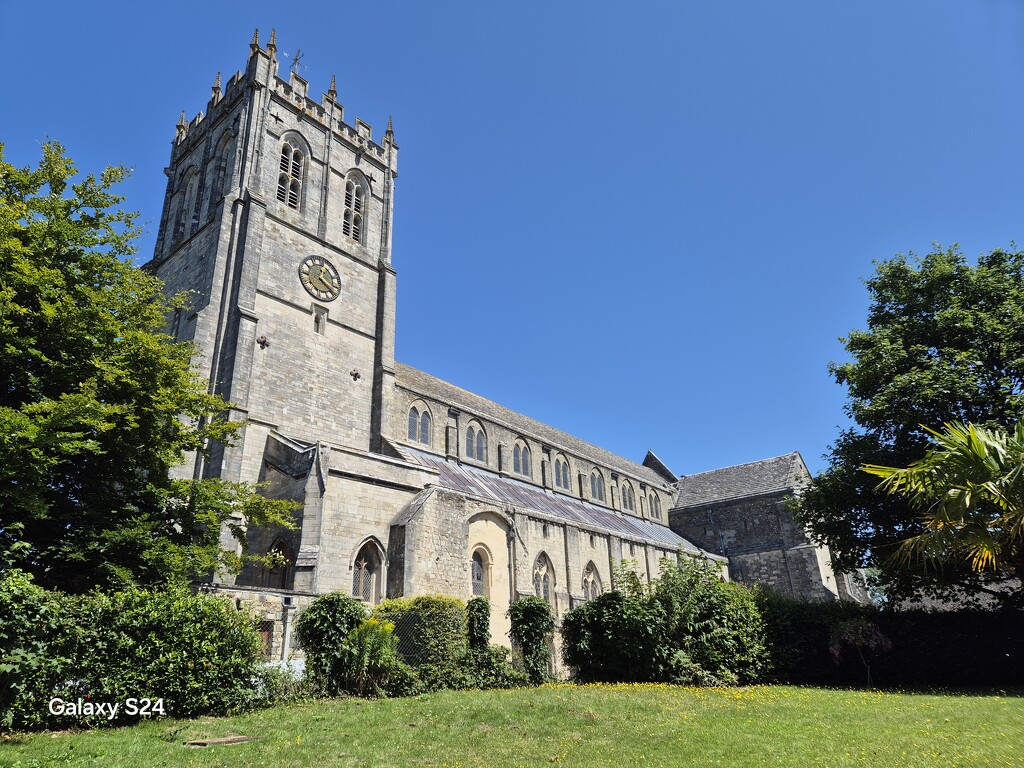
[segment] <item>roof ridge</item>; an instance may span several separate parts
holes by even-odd
[[[799,451],[794,451],[789,453],[763,459],[731,465],[710,470],[706,470],[701,472],[683,475],[679,478],[681,480],[731,469],[765,463],[779,459],[788,458],[799,456]]]

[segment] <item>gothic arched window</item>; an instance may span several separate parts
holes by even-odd
[[[420,417],[419,442],[425,445],[430,445],[431,441],[431,418],[429,412],[424,410]]]
[[[661,505],[660,498],[655,494],[651,494],[649,498],[649,504],[651,517],[660,520],[661,518]]]
[[[421,412],[417,407],[413,406],[409,411],[407,436],[410,441],[421,443],[425,445],[430,445],[431,439],[431,418],[429,412],[424,408]]]
[[[366,202],[366,191],[358,179],[351,177],[346,180],[344,200],[343,229],[343,235],[362,243],[364,228],[364,221]]]
[[[486,552],[482,548],[478,548],[472,553],[471,564],[471,572],[472,594],[475,596],[489,596],[489,580],[490,562]]]
[[[481,462],[486,462],[486,436],[482,428],[478,425],[474,427],[472,425],[467,428],[465,448],[465,457]]]
[[[605,501],[605,493],[603,476],[596,469],[591,476],[591,497],[594,499],[602,502]]]
[[[624,509],[628,511],[635,511],[635,499],[634,492],[631,486],[627,483],[622,486],[622,504]]]
[[[553,599],[554,595],[553,586],[553,569],[549,560],[545,554],[541,553],[536,560],[534,568],[533,577],[535,592],[536,596],[540,597],[549,603],[553,605]]]
[[[556,487],[565,490],[571,490],[569,479],[569,473],[568,462],[564,459],[560,457],[555,459],[554,468],[554,482]]]
[[[532,478],[531,458],[529,449],[526,445],[515,444],[513,452],[513,471],[517,474]]]
[[[602,589],[601,580],[594,565],[591,561],[585,569],[583,577],[583,594],[585,600],[591,600],[602,594]]]
[[[235,149],[235,138],[230,132],[226,132],[219,141],[213,162],[211,163],[212,171],[209,196],[208,215],[212,214],[216,204],[223,196],[231,176],[233,169]]]
[[[289,208],[299,209],[301,183],[303,164],[303,156],[301,150],[286,142],[282,146],[279,165],[280,169],[278,180],[277,197],[278,201],[285,203]]]
[[[353,581],[352,592],[353,596],[365,602],[376,603],[383,597],[382,584],[383,559],[380,551],[374,542],[368,541],[360,548],[353,565]]]
[[[291,581],[295,559],[291,549],[284,541],[278,540],[268,551],[264,586],[271,588],[284,589],[292,589]]]
[[[175,221],[172,234],[172,242],[176,245],[193,234],[196,200],[198,188],[198,174],[194,168],[190,168],[183,179],[182,188],[184,192],[179,194]]]

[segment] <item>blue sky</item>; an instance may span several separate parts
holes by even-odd
[[[163,174],[179,113],[205,110],[214,76],[243,69],[253,30],[276,27],[279,52],[303,51],[301,72],[318,98],[334,73],[349,122],[358,115],[380,135],[392,114],[400,153],[393,258],[398,274],[397,358],[637,461],[651,448],[677,473],[691,473],[800,450],[813,472],[842,425],[845,391],[828,376],[828,361],[845,359],[839,336],[864,325],[868,298],[862,283],[876,259],[958,242],[968,256],[1023,240],[1024,4],[1014,0],[928,0],[653,2],[579,2],[197,3],[5,3],[0,10],[0,99],[6,159],[20,165],[35,163],[44,138],[60,139],[83,171],[119,163],[136,169],[123,191],[150,226],[140,243],[140,263],[151,255],[166,181]]]

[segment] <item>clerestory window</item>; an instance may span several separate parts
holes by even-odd
[[[514,473],[527,477],[532,477],[531,456],[529,448],[524,445],[516,444],[513,451],[513,469]]]
[[[649,498],[650,512],[652,518],[659,520],[661,519],[661,504],[660,499],[656,494],[651,494]]]
[[[429,413],[425,408],[421,411],[415,406],[410,409],[408,419],[408,440],[430,446],[431,441],[431,418]]]
[[[569,469],[568,462],[561,458],[556,458],[554,465],[554,483],[556,487],[565,490],[571,490],[569,479]]]
[[[469,426],[466,432],[465,447],[465,457],[482,463],[486,462],[486,436],[482,428],[478,426]]]

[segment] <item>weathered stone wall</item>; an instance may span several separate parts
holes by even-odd
[[[766,586],[784,593],[802,596],[812,599],[835,599],[840,594],[835,575],[828,561],[827,551],[812,544],[786,507],[787,494],[777,493],[695,508],[670,510],[670,523],[673,530],[702,548],[728,558],[730,577],[737,582]]]

